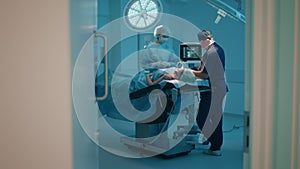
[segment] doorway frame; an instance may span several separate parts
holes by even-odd
[[[300,145],[299,146],[300,136],[300,125],[296,122],[300,120],[300,106],[296,104],[300,102],[299,95],[299,74],[300,76],[299,61],[299,38],[299,9],[300,9],[298,0],[294,0],[287,2],[283,2],[279,0],[255,0],[251,1],[246,1],[246,14],[247,18],[246,27],[246,33],[245,96],[245,112],[249,112],[249,121],[250,121],[246,135],[249,135],[249,146],[244,153],[244,169],[252,168],[255,169],[273,169],[288,168],[295,169],[300,167],[299,159]]]

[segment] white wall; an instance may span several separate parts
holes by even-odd
[[[70,63],[69,0],[63,0],[44,1],[36,0],[31,0],[23,1],[1,1],[0,6],[0,20],[1,24],[0,31],[1,36],[0,41],[0,75],[1,79],[0,92],[0,168],[5,169],[72,169],[72,159],[71,114],[71,103],[70,86],[71,74]]]
[[[164,12],[170,14],[180,17],[192,23],[201,29],[210,30],[213,34],[216,41],[218,43],[222,46],[225,52],[226,62],[226,73],[229,90],[226,99],[226,103],[224,112],[227,113],[239,115],[244,115],[244,89],[245,81],[244,83],[245,63],[245,23],[236,21],[228,16],[222,18],[218,24],[215,24],[215,20],[217,15],[217,9],[212,7],[204,0],[186,0],[182,1],[174,0],[168,0],[166,1],[162,1],[163,5]],[[237,8],[237,3],[232,0],[223,0],[225,3],[230,4],[233,8]],[[244,13],[245,5],[244,0],[242,0],[242,13]],[[180,49],[174,49],[178,51]],[[173,45],[176,47],[178,45]]]

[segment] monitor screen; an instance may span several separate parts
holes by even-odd
[[[181,44],[180,45],[180,58],[182,61],[195,60],[200,60],[201,56],[202,56],[202,52],[201,47],[199,43],[183,43]]]

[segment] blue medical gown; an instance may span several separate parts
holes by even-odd
[[[160,69],[164,68],[175,67],[176,65],[180,60],[180,59],[175,53],[173,49],[167,44],[163,44],[151,43],[145,48],[147,49],[142,50],[140,55],[139,58],[139,65],[140,69]]]

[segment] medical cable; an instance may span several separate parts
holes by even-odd
[[[237,130],[244,127],[243,125],[238,125],[234,124],[232,128],[229,130],[224,130],[223,133],[227,133],[231,132],[235,130]]]

